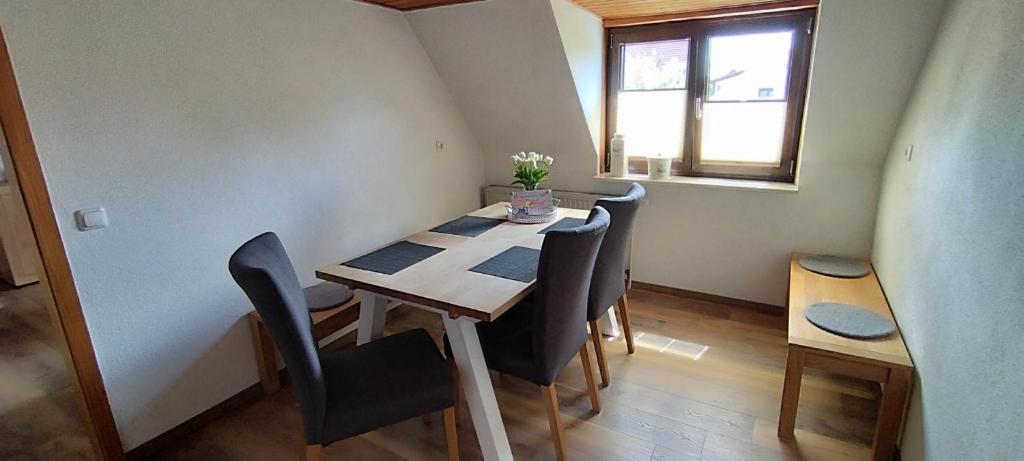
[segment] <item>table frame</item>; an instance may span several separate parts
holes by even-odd
[[[449,340],[470,411],[483,456],[488,460],[513,460],[512,453],[498,405],[475,325],[478,320],[465,316],[454,317],[445,311],[397,298],[395,301],[439,314],[442,318]],[[360,311],[358,323],[357,344],[361,345],[383,336],[384,329],[389,301],[388,297],[363,289],[356,290],[360,297]]]

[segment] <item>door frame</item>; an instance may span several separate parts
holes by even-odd
[[[4,131],[12,162],[11,168],[15,173],[38,247],[43,269],[39,281],[51,297],[50,309],[61,332],[70,367],[70,378],[76,391],[93,447],[101,460],[122,460],[126,457],[111,409],[65,249],[38,155],[18,88],[8,48],[2,30],[0,30],[0,124]]]

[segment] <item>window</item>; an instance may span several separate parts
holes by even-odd
[[[672,175],[752,179],[792,182],[806,90],[814,9],[735,18],[711,19],[609,29],[607,135],[624,134],[630,173],[646,174],[647,156],[668,156],[673,158]],[[610,168],[605,154],[605,172]]]

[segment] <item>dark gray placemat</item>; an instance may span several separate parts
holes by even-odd
[[[528,283],[536,279],[540,250],[519,246],[515,246],[469,269],[470,271]]]
[[[343,285],[335,283],[321,283],[303,289],[308,308],[312,312],[317,312],[332,309],[351,300],[354,294],[352,290]]]
[[[345,266],[391,275],[445,250],[441,248],[418,244],[406,241],[400,241],[367,254],[342,263]]]
[[[849,258],[825,255],[809,255],[801,258],[799,261],[800,266],[810,271],[823,275],[842,278],[859,278],[868,275],[870,271],[869,267],[861,261],[855,259]]]
[[[889,319],[877,313],[861,307],[851,305],[835,303],[815,303],[807,308],[805,315],[808,321],[819,328],[834,334],[855,339],[871,339],[889,336],[896,330],[896,325]]]
[[[552,230],[568,229],[577,227],[582,226],[586,223],[586,220],[581,218],[564,218],[538,232],[538,234],[545,234]]]
[[[506,220],[466,215],[446,223],[429,230],[432,232],[450,234],[471,237],[475,237],[505,222]]]

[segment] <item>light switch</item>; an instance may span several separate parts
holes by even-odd
[[[83,209],[75,212],[75,217],[77,226],[80,231],[84,231],[97,229],[105,227],[109,224],[105,210],[101,207],[96,208]]]

